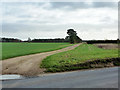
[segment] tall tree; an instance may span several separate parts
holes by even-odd
[[[69,42],[73,44],[74,43],[79,43],[83,40],[81,39],[77,36],[76,30],[75,32],[74,29],[68,29],[67,32],[68,35],[70,35],[65,38],[68,40],[69,40]]]
[[[30,37],[28,38],[28,42],[31,42],[32,41]]]

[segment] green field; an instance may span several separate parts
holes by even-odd
[[[46,68],[48,72],[49,71],[55,72],[58,71],[66,71],[63,69],[66,69],[66,67],[71,66],[77,64],[79,64],[85,62],[89,60],[90,61],[98,59],[101,59],[114,58],[118,57],[118,50],[116,49],[109,50],[96,47],[96,46],[88,44],[83,44],[73,50],[68,51],[59,53],[57,54],[51,55],[53,56],[48,56],[47,58],[43,60],[41,66],[42,68]]]
[[[59,49],[72,45],[68,43],[0,43],[1,46],[2,44],[2,60],[5,59],[14,57],[26,55],[31,54],[37,53],[50,51]]]

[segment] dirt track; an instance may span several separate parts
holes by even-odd
[[[53,51],[40,53],[31,55],[22,56],[14,58],[7,59],[3,61],[0,61],[1,64],[2,62],[2,74],[18,74],[26,76],[34,76],[44,73],[44,70],[46,69],[41,69],[40,66],[41,61],[48,56],[53,55],[51,54],[55,54],[57,53],[66,51],[71,50],[75,48],[81,44],[75,44],[77,45],[67,47],[62,49]]]

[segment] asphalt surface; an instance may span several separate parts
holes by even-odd
[[[27,78],[20,80],[15,80],[3,81],[2,83],[2,87],[5,88],[118,88],[118,67],[114,67],[112,68],[96,69],[92,70],[78,71],[69,72],[61,73],[48,74],[37,77],[31,78]]]

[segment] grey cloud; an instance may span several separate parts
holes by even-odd
[[[30,17],[30,15],[24,15],[25,13],[24,12],[24,8],[20,8],[23,7],[28,7],[28,5],[39,6],[40,6],[44,3],[39,3],[25,2],[20,3],[16,2],[4,2],[2,5],[2,11],[3,15],[12,15],[22,17]]]
[[[45,20],[34,20],[30,21],[29,18],[32,18],[31,14],[29,15],[21,9],[19,9],[19,6],[23,6],[24,7],[30,4],[30,5],[37,6],[39,8],[41,8],[42,5],[44,5],[44,3],[20,3],[14,4],[16,3],[11,3],[11,5],[17,5],[12,8],[7,7],[7,6],[5,7],[6,13],[4,13],[10,16],[16,16],[20,18],[16,23],[3,23],[2,28],[3,26],[3,32],[5,36],[18,36],[22,38],[25,38],[29,36],[28,32],[29,33],[31,33],[30,36],[31,37],[38,37],[36,38],[43,37],[47,37],[45,36],[51,37],[65,37],[66,31],[68,29],[72,27],[78,32],[81,33],[85,32],[89,33],[96,32],[100,32],[101,30],[105,30],[105,29],[109,30],[110,29],[117,30],[117,24],[115,23],[110,25],[108,24],[97,25],[91,24],[93,23],[86,25],[88,24],[73,24],[75,23],[65,25],[59,24],[61,25],[48,25],[45,23],[54,23],[54,16],[50,18],[53,18],[49,20],[48,21],[46,17]],[[54,10],[52,9],[66,10],[66,11],[68,10],[72,11],[76,9],[80,9],[85,8],[85,9],[92,8],[101,8],[108,7],[110,8],[117,7],[117,4],[112,2],[101,2],[97,3],[93,2],[92,4],[88,4],[84,2],[77,3],[75,2],[68,2],[64,3],[62,2],[58,3],[56,2],[52,2],[51,5],[52,6],[44,9],[49,9]],[[99,22],[109,22],[111,19],[112,18],[106,17]],[[106,35],[105,33],[103,36]],[[90,37],[90,35],[87,36]],[[85,40],[87,38],[86,36]],[[64,8],[67,7],[69,8]],[[27,24],[30,23],[32,24]],[[102,10],[104,10],[103,8]],[[44,19],[43,17],[42,19]],[[5,20],[4,22],[6,22]],[[56,22],[58,22],[57,20]],[[21,36],[20,34],[21,32]],[[47,36],[46,34],[47,32]],[[79,21],[79,18],[78,19]],[[37,25],[38,24],[40,25]],[[45,35],[44,34],[45,32]]]
[[[94,2],[93,7],[99,8],[102,7],[109,7],[113,8],[118,6],[118,3],[116,2],[117,3],[113,2]]]
[[[81,9],[85,8],[83,9],[92,8],[100,8],[107,7],[112,8],[117,7],[118,4],[114,2],[92,2],[92,4],[88,4],[87,2],[50,2],[51,6],[52,7],[43,7],[46,9],[52,9],[50,10],[56,9],[69,10],[71,11],[77,9]],[[41,8],[42,5],[46,4],[45,2],[41,3],[43,2],[36,3],[38,2],[24,2],[22,3],[3,3],[3,15],[12,15],[22,18],[29,18],[33,17],[30,15],[26,15],[24,12],[24,8],[19,8],[22,7],[27,7],[29,5],[35,6],[39,8]]]
[[[35,38],[56,38],[61,37],[59,38],[64,38],[67,34],[66,35],[67,29],[68,29],[72,28],[75,29],[82,39],[89,39],[89,37],[94,38],[100,38],[98,37],[90,37],[92,36],[88,34],[90,33],[94,33],[92,32],[98,33],[102,31],[107,29],[107,30],[109,30],[113,29],[113,31],[117,31],[117,27],[116,23],[115,25],[96,25],[90,24],[92,25],[88,24],[73,24],[57,25],[34,25],[22,24],[14,23],[12,24],[8,23],[4,23],[3,26],[3,36],[12,37],[19,37],[21,39],[27,39],[28,37]],[[105,33],[106,31],[104,31],[103,36],[104,36],[107,34]],[[87,37],[85,37],[85,32],[87,35]],[[109,31],[107,31],[108,33]]]
[[[9,23],[3,23],[2,26],[2,32],[10,32],[15,33],[21,31],[27,30],[29,27],[29,31],[31,27],[30,25],[21,24]]]
[[[100,25],[86,24],[71,24],[57,25],[37,25],[27,24],[13,23],[3,23],[2,26],[2,31],[5,32],[14,32],[12,33],[19,32],[26,32],[33,31],[33,32],[37,31],[48,32],[48,31],[52,32],[56,32],[60,30],[61,32],[66,30],[72,27],[72,28],[76,28],[82,30],[80,31],[85,31],[83,30],[88,31],[98,31],[102,29],[103,28],[108,28],[109,25],[109,28],[114,28],[118,26],[116,24],[108,25],[102,25],[104,24]]]
[[[52,32],[53,31],[57,31],[58,29],[56,28],[61,28],[62,25],[35,25],[29,24],[15,23],[3,23],[2,26],[2,31],[3,33],[10,32],[14,33],[19,32],[27,32],[31,31],[29,32],[33,31],[31,32],[38,31],[46,32],[50,31]],[[61,30],[62,32],[62,29]],[[64,30],[64,29],[63,28],[63,30]]]
[[[53,2],[51,3],[52,5],[53,10],[54,9],[59,8],[63,8],[64,10],[64,7],[69,7],[65,9],[71,9],[69,10],[73,9],[77,9],[88,8],[97,8],[110,7],[112,8],[117,7],[117,3],[113,2],[93,2],[90,4],[89,4],[86,2]]]
[[[63,8],[68,6],[70,9],[73,8],[86,8],[87,7],[85,3],[83,2],[52,2],[51,5],[52,3],[52,8],[55,8],[53,9],[58,8]]]

